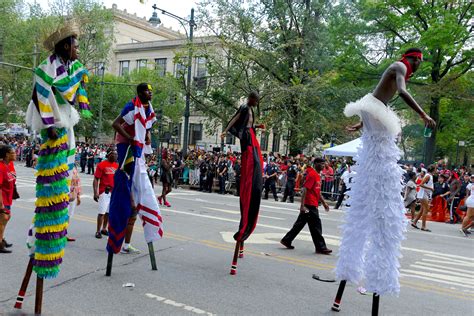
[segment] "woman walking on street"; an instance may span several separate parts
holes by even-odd
[[[173,181],[172,176],[172,167],[170,161],[170,157],[166,149],[163,150],[163,151],[161,163],[161,172],[160,179],[162,183],[163,188],[162,191],[162,195],[158,197],[158,200],[161,206],[163,202],[163,204],[168,207],[171,207],[165,196],[170,193],[172,190],[171,186]]]
[[[411,225],[415,228],[419,229],[417,225],[418,221],[421,217],[422,223],[421,231],[431,232],[432,231],[426,228],[426,218],[428,213],[430,209],[430,202],[432,198],[432,194],[434,190],[433,174],[435,167],[429,165],[427,174],[424,177],[420,185],[420,189],[416,197],[420,200],[421,205],[421,209],[420,211]]]
[[[471,225],[471,221],[474,216],[474,174],[472,174],[470,178],[470,183],[467,185],[466,189],[466,193],[467,199],[466,197],[465,205],[467,206],[467,210],[466,215],[462,223],[461,232],[466,238],[470,233],[468,229]]]
[[[14,149],[10,146],[6,145],[2,145],[0,148],[0,215],[0,253],[11,253],[12,251],[6,248],[13,246],[4,239],[4,234],[6,226],[11,216],[11,208],[14,196],[16,178],[16,174],[13,162],[16,160],[16,154]]]

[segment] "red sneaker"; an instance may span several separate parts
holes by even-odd
[[[162,205],[162,197],[160,196],[158,197],[157,198],[157,199],[160,205]]]
[[[163,203],[165,204],[164,205],[167,207],[171,207],[171,204],[167,201]]]

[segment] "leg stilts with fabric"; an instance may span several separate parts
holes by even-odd
[[[111,252],[109,252],[108,255],[106,271],[106,276],[111,276],[112,267],[113,263],[113,257],[115,255]]]
[[[148,244],[149,253],[151,262],[152,270],[157,270],[156,260],[154,250],[153,244],[154,243],[150,242]]]
[[[334,311],[339,312],[340,310],[340,306],[344,290],[346,285],[346,281],[342,279],[339,285],[335,300],[332,307],[330,308]]]
[[[239,256],[239,258],[243,258],[244,256],[244,242],[242,241],[240,245]]]
[[[241,176],[240,187],[240,204],[241,218],[238,232],[233,236],[236,241],[236,246],[232,265],[231,274],[235,276],[237,269],[237,258],[243,257],[244,247],[244,242],[250,235],[256,227],[259,213],[263,182],[262,175],[262,161],[260,148],[253,129],[248,129],[250,142],[242,154]]]
[[[22,309],[22,306],[24,299],[32,273],[33,269],[33,258],[30,258],[20,289],[17,298],[16,302],[14,306],[15,309]]]
[[[380,296],[378,294],[374,293],[373,295],[372,310],[372,316],[378,316],[379,308],[379,304]]]
[[[37,277],[36,287],[35,306],[35,315],[41,315],[42,309],[43,289],[43,283],[44,279],[38,276]]]
[[[232,275],[236,275],[237,273],[237,264],[239,256],[240,246],[240,242],[238,241],[237,240],[236,244],[233,258],[230,273]]]

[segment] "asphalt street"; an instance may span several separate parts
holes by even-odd
[[[333,278],[341,234],[338,226],[343,223],[343,211],[331,209],[329,213],[322,212],[323,229],[328,247],[334,250],[333,256],[315,255],[308,228],[305,228],[294,243],[295,250],[284,249],[278,242],[292,225],[298,214],[298,204],[263,201],[258,226],[246,245],[245,258],[240,259],[236,276],[229,275],[234,245],[232,236],[237,229],[240,216],[237,197],[177,189],[169,197],[171,208],[162,208],[165,236],[154,244],[159,271],[152,271],[141,224],[137,219],[132,244],[143,251],[139,254],[120,254],[115,256],[112,277],[105,277],[107,254],[105,250],[106,240],[94,238],[97,205],[92,198],[92,176],[80,174],[83,188],[82,205],[77,208],[69,229],[69,234],[78,240],[68,244],[59,277],[53,280],[46,280],[43,304],[43,315],[278,315],[338,315],[330,311],[337,289],[338,283],[323,283],[312,279],[313,273],[325,278]],[[380,315],[472,315],[474,308],[474,237],[466,238],[460,235],[458,225],[428,222],[429,233],[409,228],[402,246],[401,273],[401,292],[399,297],[381,297]],[[11,222],[7,226],[6,239],[14,244],[13,253],[0,255],[0,314],[21,314],[13,307],[28,261],[25,239],[34,212],[34,171],[17,164],[17,184],[21,198],[13,203]],[[372,296],[359,294],[351,284],[344,293],[340,315],[370,315]],[[22,313],[34,313],[34,278],[31,279]],[[134,287],[123,287],[128,283],[133,283]]]

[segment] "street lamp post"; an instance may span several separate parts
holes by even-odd
[[[190,108],[191,86],[192,72],[191,74],[192,64],[192,47],[190,44],[188,57],[187,70],[186,97],[186,102],[184,116],[184,126],[183,149],[183,158],[187,154],[189,134],[189,124]],[[158,8],[155,3],[152,7],[154,10],[152,17],[149,20],[150,23],[155,26],[161,23],[155,10],[161,11],[162,14],[166,15],[175,19],[179,21],[186,31],[186,35],[191,45],[193,42],[193,30],[196,25],[194,19],[194,9],[191,9],[190,21],[167,11],[159,8]],[[189,25],[189,34],[186,28],[185,23]]]

